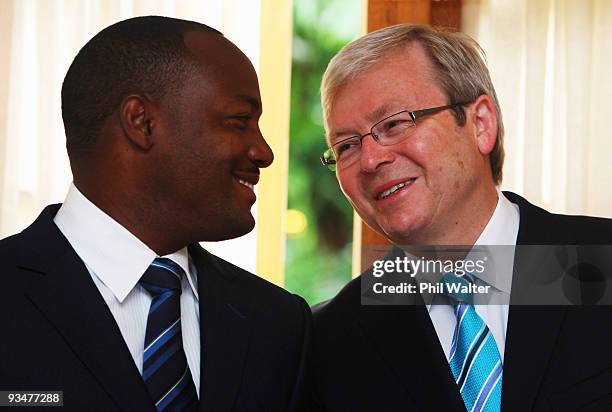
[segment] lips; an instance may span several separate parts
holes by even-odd
[[[251,189],[252,190],[254,190],[254,184],[247,182],[241,179],[238,179],[238,182],[243,185]]]
[[[399,192],[404,188],[412,185],[417,178],[413,177],[414,178],[408,178],[398,179],[384,184],[380,186],[374,191],[375,195],[375,199],[378,201],[386,199],[395,194]]]
[[[252,191],[254,191],[254,186],[258,183],[259,179],[259,173],[242,171],[236,171],[232,173],[238,182],[238,183],[248,188]]]

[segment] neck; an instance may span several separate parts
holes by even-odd
[[[74,184],[83,195],[97,207],[136,237],[159,256],[170,254],[185,247],[188,243],[169,230],[167,222],[159,218],[159,213],[154,212],[158,208],[146,206],[147,202],[136,190],[118,189],[106,190],[84,184],[75,178]],[[122,196],[116,194],[121,192]],[[109,188],[112,184],[105,187]]]

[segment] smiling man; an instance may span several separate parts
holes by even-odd
[[[251,212],[260,171],[271,164],[274,157],[258,126],[262,105],[256,73],[247,57],[219,32],[196,22],[153,16],[124,20],[101,31],[82,48],[68,70],[62,89],[62,112],[74,181],[63,204],[48,206],[28,229],[0,242],[1,277],[5,294],[0,304],[0,323],[11,332],[4,333],[0,347],[0,391],[63,391],[63,409],[75,411],[156,410],[250,411],[254,410],[283,411],[300,409],[311,315],[305,301],[203,250],[197,242],[228,239],[248,233],[255,225]]]
[[[388,268],[386,279],[397,279],[397,260],[430,258],[431,249],[461,246],[467,251],[460,256],[437,254],[447,264],[463,270],[476,246],[519,245],[577,245],[608,244],[612,238],[612,220],[550,214],[512,193],[499,191],[503,162],[503,125],[499,105],[480,47],[467,36],[414,25],[399,25],[373,32],[349,44],[332,59],[323,77],[321,91],[328,147],[321,160],[335,173],[342,190],[364,222],[396,246],[386,261],[374,266]],[[496,297],[508,297],[502,304],[474,305],[474,297],[439,293],[452,287],[434,287],[427,301],[410,282],[399,283],[386,289],[415,296],[406,300],[369,299],[383,284],[369,285],[365,279],[386,278],[371,268],[346,286],[334,299],[316,308],[314,329],[316,404],[325,411],[501,411],[547,410],[565,407],[576,411],[587,405],[601,411],[609,407],[612,376],[608,372],[612,366],[610,329],[595,326],[612,323],[612,312],[604,308],[512,305],[523,297],[538,270],[525,271],[517,252],[497,277],[485,271],[453,276],[462,280],[461,290],[489,291]],[[444,285],[451,273],[440,272],[437,285]]]

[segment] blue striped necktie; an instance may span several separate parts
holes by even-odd
[[[176,411],[195,410],[197,406],[197,395],[194,383],[187,362],[183,346],[181,329],[180,310],[181,279],[184,274],[183,268],[168,258],[156,258],[144,274],[139,282],[152,297],[147,322],[143,358],[143,379],[158,411]]]
[[[483,320],[476,312],[472,304],[459,301],[455,305],[456,325],[449,358],[450,367],[468,412],[499,412],[501,407],[501,393],[503,365],[494,337]],[[470,282],[464,278],[460,282]]]

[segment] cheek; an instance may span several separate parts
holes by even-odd
[[[412,153],[412,158],[418,165],[422,167],[430,186],[436,186],[447,180],[455,180],[464,174],[467,166],[464,156],[461,152],[461,148],[457,147],[454,136],[448,139],[444,139],[444,135],[434,134],[420,138],[414,142]]]
[[[344,194],[348,199],[350,203],[354,205],[355,202],[359,203],[359,188],[358,182],[356,178],[346,173],[336,175],[341,189]]]
[[[412,145],[412,152],[416,154],[420,154],[422,157],[433,151],[433,147],[431,143],[427,137],[419,137],[414,139],[410,142]]]

